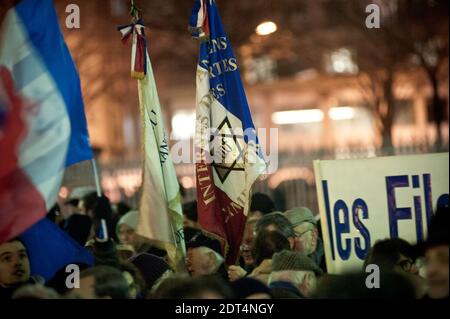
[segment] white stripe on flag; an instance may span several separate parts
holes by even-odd
[[[10,10],[4,22],[7,29],[0,44],[0,63],[11,71],[15,84],[19,86],[19,91],[27,100],[29,109],[24,112],[26,123],[26,134],[19,148],[19,164],[23,169],[46,201],[47,208],[54,204],[64,172],[71,128],[64,101],[55,83],[29,39],[22,23],[14,10]]]
[[[229,174],[226,180],[222,182],[214,169],[212,170],[214,179],[215,186],[227,194],[228,197],[236,203],[241,203],[248,200],[243,194],[247,194],[258,177],[264,170],[265,166],[264,162],[256,153],[254,148],[247,145],[244,140],[237,137],[235,143],[239,143],[241,152],[246,155],[247,159],[257,159],[252,163],[242,158],[238,164],[244,166],[245,170],[243,174]],[[242,128],[242,121],[229,111],[216,99],[210,93],[210,88],[209,71],[197,64],[197,75],[196,110],[197,118],[207,118],[209,127],[216,129],[220,126],[224,118],[228,118],[233,129]],[[202,134],[205,123],[197,121],[195,145],[202,148],[208,153],[211,146],[208,136]],[[247,213],[248,205],[243,205],[245,216]],[[206,104],[205,101],[212,101]],[[232,150],[238,151],[236,148]]]
[[[197,23],[197,27],[201,27],[203,25],[204,17],[204,4],[203,0],[200,1],[201,5],[198,13]]]

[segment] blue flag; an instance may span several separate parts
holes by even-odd
[[[94,258],[90,252],[73,239],[46,217],[35,224],[24,233],[20,237],[26,248],[29,256],[31,269],[31,275],[37,275],[41,276],[47,281],[51,279],[59,269],[67,265],[73,263],[82,263],[90,265],[94,265]]]

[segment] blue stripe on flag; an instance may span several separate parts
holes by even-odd
[[[221,97],[217,97],[217,100],[230,112],[240,119],[243,125],[242,129],[255,128],[251,116],[245,93],[241,79],[239,69],[233,72],[224,72],[220,75],[218,75],[217,69],[213,67],[214,78],[210,78],[210,87],[215,88],[218,84],[222,84],[227,93]],[[200,49],[200,58],[199,62],[200,66],[205,67],[201,62],[203,60],[209,60],[210,66],[214,66],[214,62],[223,69],[222,60],[235,59],[230,42],[226,34],[219,15],[215,1],[204,1],[208,8],[209,15],[208,16],[210,28],[210,41],[202,43]],[[209,55],[210,45],[211,41],[222,37],[227,37],[227,48],[224,50],[216,50]],[[246,135],[246,142],[248,142]]]
[[[51,0],[22,0],[16,7],[16,11],[25,27],[30,40],[55,82],[64,100],[67,112],[70,119],[71,129],[71,133],[66,161],[66,167],[77,162],[89,159],[93,156],[89,141],[86,121],[80,86],[79,76],[69,51],[65,43],[61,32],[56,14]]]
[[[192,11],[192,13],[190,17],[189,26],[194,28],[197,27],[198,14],[201,7],[201,3],[200,0],[195,0],[194,5]]]
[[[91,253],[79,244],[52,222],[49,219],[45,218],[35,224],[24,233],[20,237],[26,248],[29,256],[32,275],[40,275],[47,281],[51,279],[59,269],[67,265],[73,263],[82,263],[90,265],[94,265],[94,259]]]

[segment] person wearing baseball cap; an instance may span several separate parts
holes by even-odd
[[[283,214],[289,221],[294,229],[296,237],[296,242],[294,250],[301,252],[306,255],[311,259],[326,273],[326,269],[323,244],[321,238],[319,238],[319,234],[317,226],[317,222],[311,210],[306,207],[298,207],[287,211]]]
[[[187,253],[187,267],[192,277],[199,277],[207,275],[217,274],[224,279],[228,281],[228,275],[223,256],[222,257],[221,246],[219,240],[212,238],[204,233],[199,231],[186,245]]]

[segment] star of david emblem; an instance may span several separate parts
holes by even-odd
[[[214,169],[223,184],[232,171],[245,171],[244,148],[245,143],[242,135],[234,134],[231,124],[228,118],[226,116],[225,118],[214,133],[211,134],[210,139],[211,146],[210,153],[213,160],[211,165]]]

